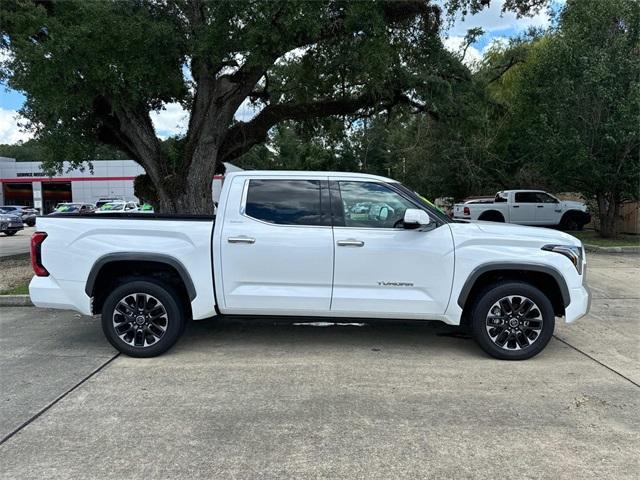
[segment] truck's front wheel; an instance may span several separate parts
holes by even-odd
[[[185,316],[179,295],[169,286],[150,278],[127,281],[112,291],[105,300],[102,310],[102,327],[105,335],[110,343],[118,350],[127,355],[135,357],[152,357],[163,353],[173,346],[181,335],[185,321]]]
[[[510,360],[522,360],[530,358],[542,351],[552,337],[555,325],[555,316],[552,304],[545,294],[533,286],[522,282],[511,281],[495,284],[479,294],[471,310],[471,314],[474,337],[480,347],[495,358]]]

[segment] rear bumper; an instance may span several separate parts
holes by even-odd
[[[25,225],[11,224],[6,222],[2,222],[1,224],[0,222],[0,230],[1,232],[10,231],[18,231],[23,230],[24,226]]]
[[[583,317],[589,312],[591,304],[591,293],[589,287],[585,284],[577,288],[570,289],[570,304],[565,309],[565,320],[567,323],[571,323]]]
[[[91,299],[84,292],[82,284],[76,285],[77,282],[59,282],[51,277],[42,277],[34,276],[29,285],[29,294],[32,302],[36,307],[74,310],[86,315],[91,315]]]

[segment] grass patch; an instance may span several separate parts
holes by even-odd
[[[25,282],[27,283],[20,284],[14,287],[1,291],[0,290],[0,294],[5,295],[20,295],[29,294],[29,292],[28,288],[29,282]]]
[[[620,234],[614,239],[600,237],[598,232],[591,230],[587,230],[583,231],[577,231],[566,232],[580,239],[583,243],[593,245],[605,247],[632,246],[640,246],[640,235],[624,234]]]

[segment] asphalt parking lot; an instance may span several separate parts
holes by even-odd
[[[37,227],[29,227],[25,226],[25,228],[12,236],[7,236],[3,234],[0,234],[0,257],[18,255],[16,254],[28,253],[30,248],[30,238],[34,231],[36,231]]]
[[[610,479],[638,478],[640,438],[640,255],[589,255],[588,276],[594,296],[591,315],[572,325],[560,324],[546,351],[526,362],[502,362],[487,357],[470,339],[443,325],[384,324],[322,327],[205,321],[190,324],[184,337],[172,351],[156,359],[134,359],[117,355],[104,339],[97,319],[66,312],[21,308],[0,309],[0,402],[0,477],[9,479],[266,478],[507,478]]]

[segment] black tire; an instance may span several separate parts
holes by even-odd
[[[102,310],[102,327],[107,340],[119,351],[129,356],[136,357],[152,357],[162,354],[173,346],[183,333],[185,324],[185,310],[179,295],[168,285],[149,277],[140,277],[135,279],[128,280],[113,290],[105,300]],[[132,315],[125,315],[120,312],[126,310],[126,306],[118,305],[122,301],[130,305],[132,300],[137,309],[131,308]],[[155,320],[151,320],[150,316],[159,311],[156,300],[164,310],[165,314]],[[144,324],[137,324],[139,317],[146,317],[149,315]],[[142,299],[143,310],[139,308],[138,299]],[[123,330],[127,329],[129,333],[123,334]],[[120,333],[115,328],[121,328]],[[116,312],[116,306],[120,309]]]
[[[30,221],[32,222],[28,222],[27,225],[28,227],[32,227],[36,225],[36,222],[34,221]]]
[[[504,223],[505,221],[504,217],[501,213],[494,211],[491,211],[484,213],[477,219],[483,221],[488,221]]]
[[[524,360],[534,356],[544,349],[552,337],[555,326],[555,316],[553,307],[548,297],[537,288],[527,283],[514,281],[503,281],[490,286],[477,296],[471,310],[471,321],[474,339],[483,350],[495,358],[506,360]],[[519,305],[525,308],[529,305],[521,299],[528,300],[534,304],[525,316],[521,316],[513,307]],[[513,302],[510,314],[505,314],[505,309],[498,305],[499,301],[510,298],[507,303]],[[489,325],[490,321],[503,322],[505,326],[497,326]],[[490,315],[491,311],[497,307],[501,313],[494,315]],[[503,338],[508,338],[502,347],[498,344]],[[512,325],[507,322],[517,321],[519,325]]]
[[[584,224],[588,223],[581,212],[574,211],[565,213],[562,218],[560,224],[561,229],[567,231],[578,231],[583,230]]]
[[[16,234],[18,232],[15,230],[11,231],[4,231],[5,235],[10,236],[12,236]]]

